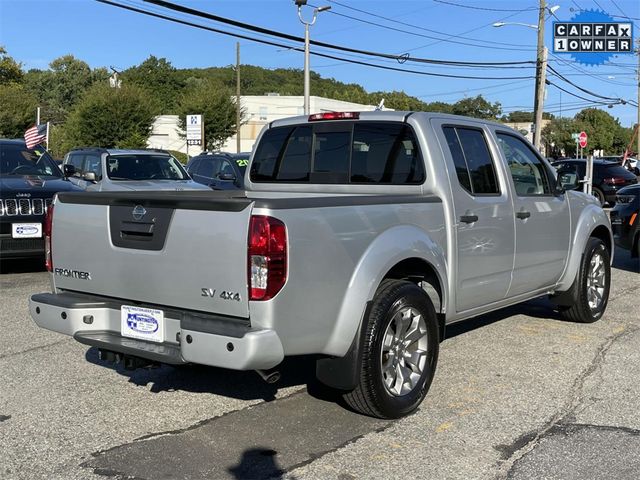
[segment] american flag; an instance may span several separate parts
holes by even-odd
[[[31,149],[47,139],[47,124],[41,124],[39,125],[35,125],[27,130],[24,135],[25,142],[27,148]]]

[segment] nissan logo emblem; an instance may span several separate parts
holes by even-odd
[[[145,216],[147,212],[145,208],[141,205],[136,205],[132,212],[132,215],[135,220],[140,220]]]

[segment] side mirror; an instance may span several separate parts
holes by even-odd
[[[76,171],[75,166],[71,164],[63,164],[62,169],[63,169],[63,173],[65,177],[69,177],[75,175]]]
[[[93,172],[85,172],[83,176],[83,179],[90,182],[96,182],[96,174]]]
[[[568,168],[561,168],[557,173],[556,190],[560,191],[573,190],[578,188],[580,184],[580,178],[576,169]]]
[[[218,176],[219,179],[225,181],[234,181],[237,179],[236,178],[235,174],[231,173],[220,173]]]

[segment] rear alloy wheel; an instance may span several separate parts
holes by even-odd
[[[600,319],[604,313],[608,302],[610,287],[610,255],[603,241],[597,238],[589,237],[578,273],[572,289],[577,289],[574,293],[574,302],[560,311],[567,320],[584,323],[591,323]]]
[[[367,319],[366,333],[363,340],[361,369],[358,386],[352,391],[345,394],[344,399],[351,408],[363,414],[381,418],[398,418],[408,414],[415,410],[426,396],[435,372],[439,347],[438,327],[435,309],[428,295],[417,285],[408,281],[394,280],[385,280],[378,289]]]
[[[604,206],[605,202],[606,204],[604,194],[599,188],[593,186],[592,191],[592,195],[597,198],[601,206]]]

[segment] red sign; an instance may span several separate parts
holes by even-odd
[[[579,146],[584,149],[587,145],[587,141],[588,137],[586,133],[587,132],[581,131],[578,138],[579,142]]]

